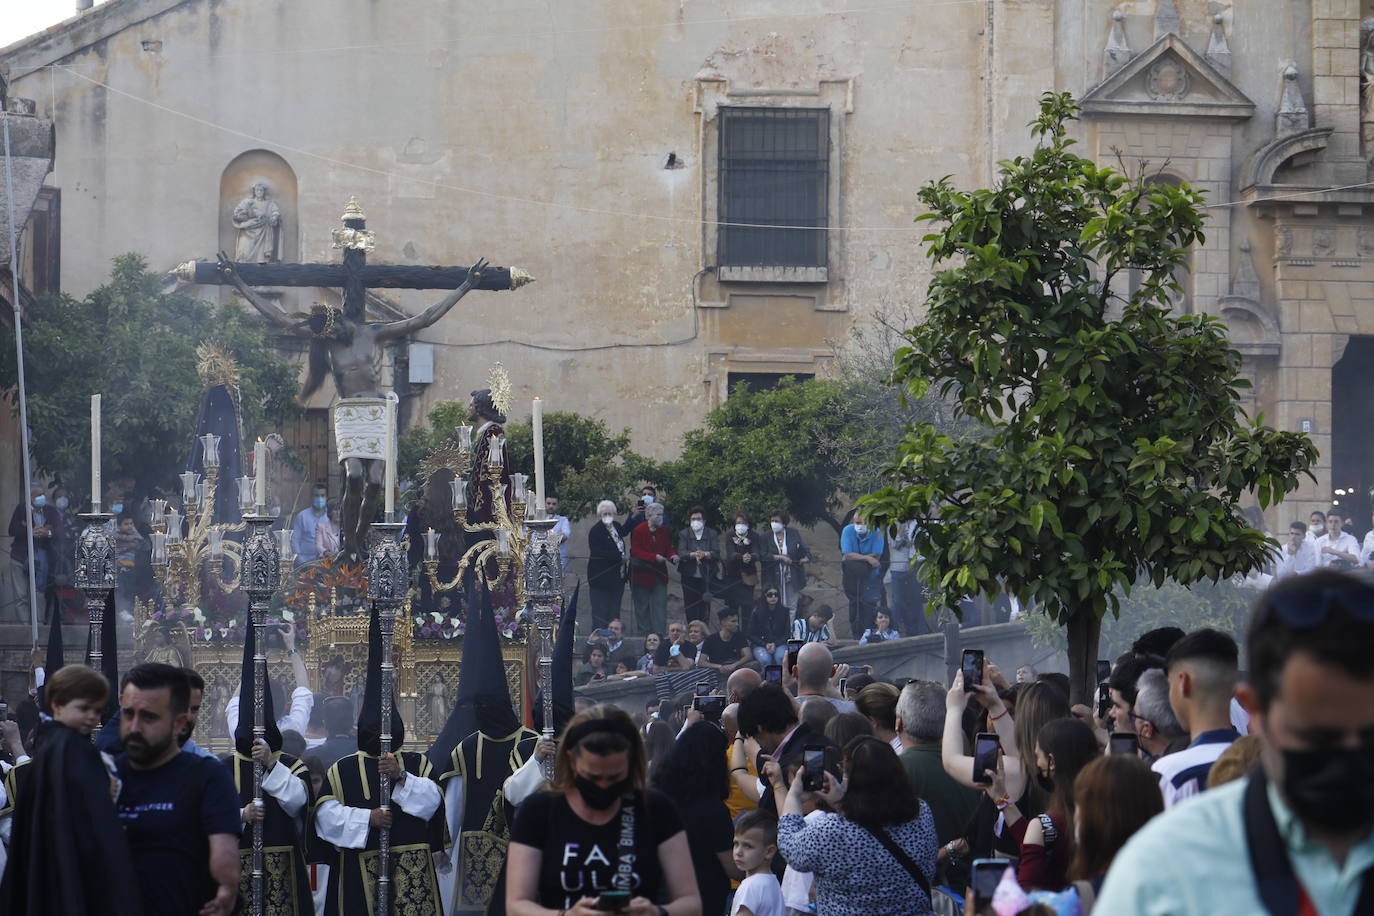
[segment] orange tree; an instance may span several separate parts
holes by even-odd
[[[956,608],[962,595],[1003,591],[1037,604],[1066,629],[1073,701],[1088,701],[1103,617],[1137,581],[1192,583],[1245,573],[1265,563],[1273,543],[1242,518],[1240,502],[1251,494],[1265,507],[1292,491],[1317,456],[1306,436],[1274,430],[1246,417],[1239,403],[1241,357],[1228,343],[1223,323],[1207,315],[1175,315],[1169,301],[1189,248],[1203,239],[1203,199],[1195,190],[1122,174],[1074,154],[1067,127],[1079,110],[1068,94],[1046,93],[1032,129],[1037,141],[1033,154],[1002,163],[996,187],[963,193],[944,179],[925,185],[919,195],[937,229],[924,238],[939,269],[929,285],[924,320],[907,331],[907,343],[894,357],[893,383],[908,397],[923,397],[934,387],[983,433],[955,441],[925,422],[908,425],[883,488],[860,501],[877,523],[919,518],[918,545],[933,604]]]

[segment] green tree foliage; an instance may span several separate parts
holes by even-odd
[[[786,377],[776,389],[758,390],[738,384],[723,405],[709,412],[704,428],[687,432],[681,457],[661,467],[659,482],[666,487],[668,504],[683,509],[698,503],[708,511],[710,524],[720,524],[736,511],[746,511],[758,521],[778,506],[785,509],[802,526],[826,523],[839,532],[845,503],[840,492],[841,482],[850,471],[849,450],[863,448],[876,431],[852,420],[844,385],[822,378],[799,381]]]
[[[1207,315],[1172,315],[1169,301],[1189,249],[1203,238],[1202,199],[1194,189],[1129,177],[1074,154],[1066,129],[1078,110],[1070,95],[1047,93],[1032,129],[1038,142],[1034,154],[1001,164],[997,187],[962,193],[944,179],[925,185],[919,195],[939,229],[925,238],[939,270],[929,284],[926,319],[908,331],[909,345],[896,354],[894,380],[909,396],[923,397],[932,386],[955,399],[960,413],[986,427],[986,435],[955,442],[926,422],[909,426],[889,473],[889,485],[862,501],[877,522],[922,519],[918,545],[935,602],[954,608],[965,593],[1007,590],[1066,626],[1074,701],[1087,700],[1103,617],[1137,581],[1215,581],[1262,566],[1273,543],[1244,520],[1239,502],[1252,493],[1264,507],[1292,491],[1317,454],[1308,438],[1248,421],[1239,406],[1240,356],[1228,343],[1223,323]],[[1130,270],[1139,278],[1134,293],[1118,295]]]
[[[198,344],[215,340],[234,353],[241,374],[240,391],[245,437],[261,435],[294,415],[297,367],[274,350],[261,322],[232,303],[218,306],[180,293],[161,293],[162,277],[149,271],[141,255],[127,254],[115,259],[110,281],[80,301],[66,296],[45,298],[31,313],[24,333],[29,417],[35,463],[46,472],[58,473],[80,488],[89,467],[89,397],[102,393],[103,471],[106,478],[132,477],[137,496],[153,487],[172,488],[188,454],[204,387],[196,372]],[[9,388],[17,382],[13,334],[10,330],[0,353],[0,387]]]
[[[560,497],[560,512],[576,520],[593,511],[599,499],[614,499],[623,512],[628,496],[637,489],[639,483],[654,476],[653,464],[629,449],[629,430],[612,433],[604,421],[570,412],[546,412],[543,423],[547,491]],[[442,401],[435,404],[428,416],[428,426],[418,424],[407,429],[398,440],[398,464],[401,476],[418,480],[424,459],[440,447],[456,447],[456,426],[469,423],[464,402]],[[530,474],[530,487],[533,491],[533,432],[529,421],[506,424],[509,457],[513,469]]]

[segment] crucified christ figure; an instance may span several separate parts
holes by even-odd
[[[221,252],[217,267],[220,282],[231,286],[272,323],[288,333],[309,339],[307,375],[299,397],[302,401],[321,387],[327,374],[332,375],[340,400],[334,411],[336,442],[346,481],[340,521],[340,550],[346,562],[360,563],[366,550],[367,534],[378,507],[384,476],[384,457],[381,447],[385,432],[380,373],[383,345],[435,324],[472,289],[481,287],[488,268],[485,259],[467,269],[466,277],[450,294],[415,317],[389,322],[367,322],[363,290],[345,287],[344,309],[315,304],[307,321],[293,319],[250,287],[239,274],[238,267]]]

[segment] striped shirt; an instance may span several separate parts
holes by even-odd
[[[1205,789],[1210,770],[1217,758],[1241,735],[1236,730],[1228,728],[1204,732],[1197,736],[1186,749],[1159,758],[1152,766],[1152,770],[1158,775],[1166,809],[1174,806],[1184,799],[1200,793]]]

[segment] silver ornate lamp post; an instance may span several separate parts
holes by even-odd
[[[524,592],[533,606],[535,625],[539,633],[540,641],[538,664],[543,716],[542,738],[553,740],[552,642],[559,615],[554,603],[561,598],[562,578],[561,552],[549,536],[557,520],[550,518],[541,518],[524,522],[529,534],[524,556]],[[544,760],[542,765],[546,779],[553,780],[554,755]]]
[[[398,610],[404,602],[409,582],[408,558],[396,537],[403,526],[388,517],[386,522],[373,524],[374,535],[369,553],[367,583],[368,595],[378,612],[382,645],[380,713],[380,756],[384,757],[392,751],[391,727],[394,683],[393,638]],[[391,885],[390,857],[390,830],[384,827],[379,830],[379,866],[376,913],[390,913]],[[379,772],[379,808],[389,809],[391,798],[391,778]]]
[[[267,658],[266,617],[270,601],[280,582],[281,559],[277,543],[270,530],[277,516],[269,514],[264,506],[256,506],[254,512],[243,516],[250,530],[242,548],[241,582],[250,599],[250,622],[255,637],[253,667],[253,741],[266,740],[265,701],[267,686]],[[254,916],[263,916],[265,910],[263,836],[264,822],[260,819],[253,823],[251,891]],[[255,759],[253,769],[253,789],[254,805],[260,808],[263,804],[262,793],[263,765]]]
[[[93,505],[93,511],[79,516],[88,523],[79,539],[75,584],[83,591],[90,624],[90,661],[93,668],[103,671],[102,629],[105,624],[115,626],[115,621],[104,622],[104,611],[110,594],[116,586],[115,541],[114,534],[105,526],[114,516],[101,511],[98,502]]]

